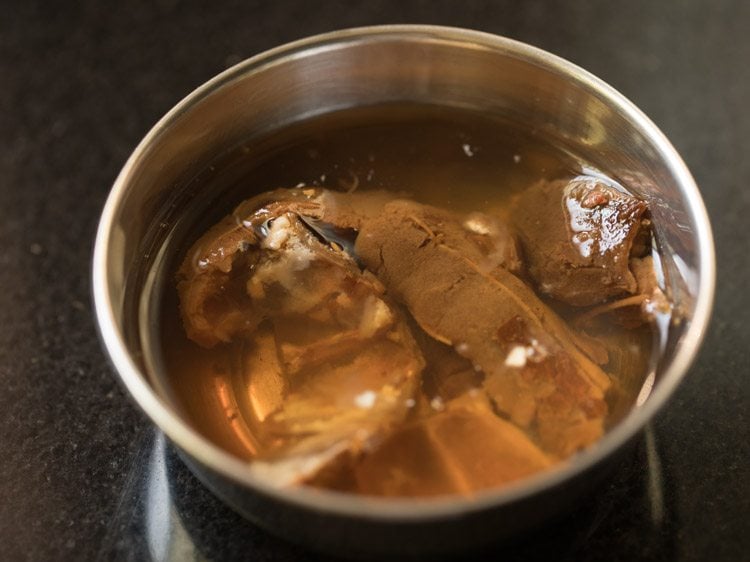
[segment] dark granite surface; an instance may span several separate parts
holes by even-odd
[[[156,2],[0,3],[0,446],[0,558],[4,560],[213,559],[303,560],[312,557],[243,523],[200,486],[124,394],[110,370],[96,339],[89,298],[89,262],[96,221],[112,180],[141,136],[174,102],[225,67],[262,50],[302,36],[342,27],[380,23],[422,22],[471,27],[518,38],[561,55],[594,72],[627,95],[661,127],[685,158],[701,187],[715,230],[720,275],[714,321],[700,357],[676,396],[644,436],[638,451],[598,496],[534,542],[502,550],[507,559],[630,560],[750,560],[750,314],[747,218],[750,213],[750,114],[745,106],[750,97],[750,4],[742,1],[626,2],[393,1],[307,3],[300,1],[206,3]]]

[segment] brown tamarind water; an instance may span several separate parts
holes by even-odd
[[[459,494],[505,485],[562,463],[595,442],[626,415],[649,390],[661,346],[661,334],[642,313],[649,303],[643,284],[591,305],[571,304],[546,292],[528,264],[533,262],[521,235],[514,267],[501,262],[502,273],[482,269],[449,243],[433,208],[449,213],[472,241],[485,234],[482,216],[508,226],[512,238],[519,199],[535,186],[569,182],[585,176],[627,194],[638,191],[586,166],[585,155],[573,154],[553,138],[511,122],[463,110],[411,105],[389,105],[340,111],[289,125],[222,155],[196,182],[205,191],[221,185],[212,201],[189,219],[192,225],[183,236],[169,238],[153,277],[159,304],[149,326],[157,333],[152,369],[159,386],[200,433],[280,485],[309,485],[355,493],[386,496],[425,496]],[[269,286],[251,282],[260,269],[277,263],[288,239],[303,240],[318,257],[333,249],[344,256],[324,262],[348,280],[332,292],[339,300],[335,306],[360,316],[329,331],[331,308],[309,306],[305,316],[278,316],[270,304],[248,330],[199,342],[186,331],[185,285],[178,292],[178,270],[202,244],[194,244],[241,202],[268,191],[299,186],[316,205],[322,190],[354,196],[375,192],[416,203],[400,222],[382,223],[383,217],[398,206],[387,206],[373,215],[372,237],[379,238],[381,251],[422,252],[421,244],[451,267],[465,265],[489,297],[477,296],[457,318],[471,328],[486,325],[495,300],[510,299],[519,310],[485,333],[491,354],[446,326],[405,280],[419,272],[395,273],[390,265],[347,254],[353,250],[308,229],[310,220],[291,207],[250,233],[242,251],[256,252],[253,262],[236,261],[215,288],[243,314],[257,314],[238,301],[269,299]],[[421,227],[426,234],[420,245],[395,245],[386,235],[405,227],[403,238]],[[300,284],[320,285],[325,271],[305,264],[293,272]],[[640,240],[639,257],[659,262],[650,229]],[[433,277],[419,282],[426,292],[445,269],[435,264]],[[552,331],[548,345],[534,335],[539,326]],[[591,195],[583,204],[605,205]],[[590,248],[579,235],[575,248]],[[577,372],[574,383],[560,374]],[[383,309],[388,320],[372,320]],[[349,224],[351,241],[360,233]],[[363,328],[365,316],[377,326]],[[565,431],[554,426],[564,417]],[[493,352],[502,359],[489,365]],[[570,414],[575,405],[584,414]]]

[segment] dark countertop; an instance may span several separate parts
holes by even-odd
[[[243,58],[292,39],[337,28],[378,23],[432,23],[470,27],[518,38],[563,56],[600,76],[633,100],[661,127],[684,157],[700,185],[715,228],[719,275],[714,320],[698,361],[670,404],[658,417],[633,456],[600,495],[537,540],[504,550],[507,559],[731,560],[750,559],[750,327],[748,235],[750,159],[750,4],[741,0],[668,2],[466,1],[330,2],[316,6],[303,1],[234,2],[203,7],[174,0],[151,2],[81,3],[64,9],[53,3],[4,3],[0,26],[0,415],[0,551],[4,560],[98,559],[230,559],[238,556],[292,561],[311,557],[242,522],[197,483],[121,390],[96,340],[89,296],[89,264],[95,226],[108,189],[132,148],[162,114],[200,83]]]

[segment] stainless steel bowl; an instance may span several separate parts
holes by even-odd
[[[255,523],[294,541],[330,552],[359,556],[445,553],[509,537],[570,506],[598,480],[676,389],[695,356],[707,326],[714,293],[715,263],[710,225],[698,189],[684,163],[658,128],[622,95],[587,72],[555,56],[519,42],[474,31],[432,26],[383,26],[340,31],[302,40],[267,52],[236,65],[197,89],[165,116],[140,143],[117,178],[102,215],[94,252],[93,281],[96,315],[104,345],[120,378],[137,403],[177,446],[196,475],[219,496]],[[196,193],[186,195],[190,181],[220,153],[240,143],[293,122],[333,110],[394,101],[422,102],[473,109],[509,118],[554,136],[597,167],[622,179],[650,202],[673,297],[680,305],[685,321],[673,326],[649,396],[595,446],[556,469],[499,490],[480,493],[475,497],[430,500],[378,500],[325,491],[301,489],[278,490],[251,475],[245,464],[205,439],[184,420],[148,368],[149,345],[140,319],[149,302],[142,298],[150,264],[158,247],[158,225],[180,215],[187,200],[195,201]]]

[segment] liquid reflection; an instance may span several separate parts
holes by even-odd
[[[99,555],[98,560],[138,560],[159,562],[232,560],[239,559],[296,561],[331,560],[329,556],[318,556],[274,537],[243,519],[211,494],[184,465],[174,449],[159,431],[145,437],[136,455],[118,507]],[[673,496],[653,432],[648,428],[633,452],[606,483],[577,509],[509,545],[501,545],[474,554],[473,560],[539,561],[552,559],[566,561],[651,559],[656,560],[673,559],[676,522],[671,500]]]

